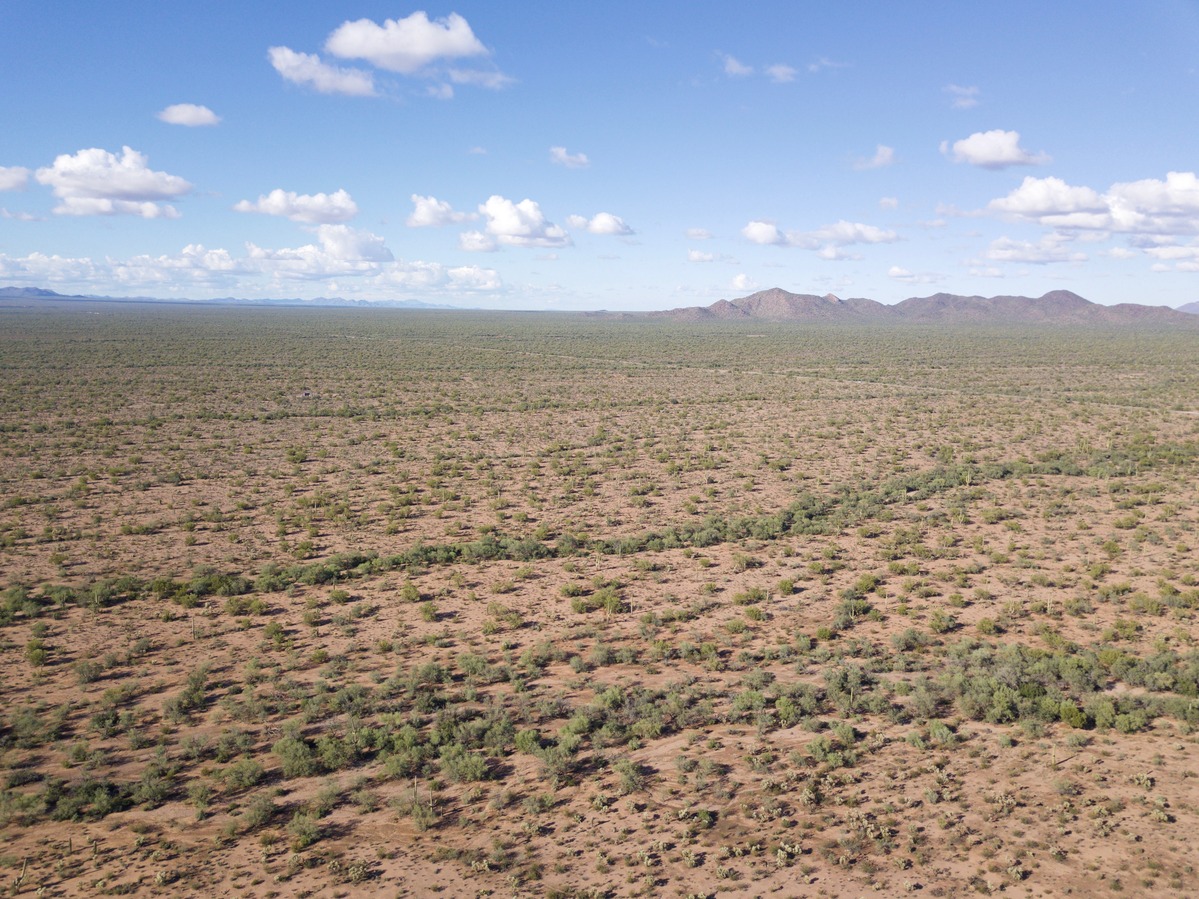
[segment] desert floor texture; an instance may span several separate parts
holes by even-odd
[[[1165,330],[692,324],[559,315],[71,304],[11,304],[0,309],[0,881],[12,896],[448,896],[1196,896],[1199,821],[1199,335]]]

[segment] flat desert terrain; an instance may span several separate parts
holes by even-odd
[[[704,324],[539,314],[12,303],[0,308],[0,881],[13,896],[400,896],[1193,896],[1198,894],[1199,748],[1199,334],[1162,329]]]

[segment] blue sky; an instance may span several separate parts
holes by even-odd
[[[407,299],[474,307],[526,309],[660,309],[737,297],[765,287],[893,302],[934,292],[1035,295],[1066,288],[1097,302],[1178,305],[1199,299],[1199,6],[1193,2],[936,3],[462,2],[443,7],[374,2],[51,3],[5,0],[0,13],[0,284],[117,296]]]

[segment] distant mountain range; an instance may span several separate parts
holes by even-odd
[[[32,287],[10,287],[0,288],[0,299],[13,299],[131,303],[252,306],[259,307],[293,306],[397,308],[420,309],[460,309],[454,306],[431,304],[416,300],[387,299],[383,300],[358,300],[339,298],[319,298],[308,300],[288,298],[247,299],[230,297],[204,300],[182,299],[165,299],[149,297],[115,297],[84,295],[64,295],[51,290]]]
[[[641,318],[646,317],[692,322],[725,321],[955,324],[960,323],[1015,323],[1061,325],[1157,325],[1191,327],[1199,326],[1199,300],[1176,309],[1127,303],[1108,306],[1094,303],[1070,291],[1056,290],[1037,298],[1018,296],[964,296],[942,293],[926,297],[911,297],[891,306],[866,298],[843,299],[831,294],[821,296],[791,293],[776,287],[733,300],[720,300],[708,306],[695,306],[648,313],[590,312],[581,314],[591,317]],[[416,300],[357,300],[338,298],[297,299],[293,298],[185,300],[132,297],[121,298],[62,294],[37,287],[2,287],[0,299],[206,305],[398,308],[460,310],[464,307],[431,304]]]
[[[1127,303],[1109,306],[1093,303],[1069,291],[1052,291],[1038,298],[1019,296],[963,296],[941,293],[926,297],[913,297],[891,306],[863,298],[842,299],[831,294],[823,296],[790,293],[779,288],[771,288],[735,300],[721,300],[707,307],[686,307],[650,314],[656,317],[685,321],[753,321],[873,323],[1020,323],[1066,325],[1121,325],[1152,324],[1190,326],[1199,325],[1199,307],[1199,303],[1188,304],[1183,310]]]

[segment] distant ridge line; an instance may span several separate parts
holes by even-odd
[[[1184,311],[1164,307],[1125,303],[1109,306],[1094,303],[1070,291],[1055,290],[1036,298],[1021,296],[968,296],[940,293],[925,297],[911,297],[891,306],[864,298],[843,299],[833,295],[797,294],[775,287],[732,300],[720,300],[708,306],[685,307],[649,314],[654,317],[683,321],[740,321],[951,324],[956,323],[1031,323],[1053,325],[1111,324],[1115,325],[1166,324],[1188,327],[1199,325],[1199,303]]]
[[[1199,325],[1199,300],[1177,308],[1129,303],[1099,305],[1067,290],[1054,290],[1036,298],[1006,295],[989,297],[957,295],[943,292],[924,297],[911,297],[891,306],[868,298],[841,298],[834,295],[796,294],[775,286],[737,299],[721,299],[707,306],[693,306],[646,312],[592,310],[576,313],[586,317],[630,319],[649,318],[688,322],[719,321],[841,323],[1001,324],[1014,323],[1057,325],[1169,325],[1188,328]],[[360,300],[340,298],[233,298],[201,299],[138,297],[116,297],[59,293],[43,287],[0,287],[0,300],[17,300],[254,307],[355,308],[379,308],[472,311],[472,307],[433,304],[411,299]]]

